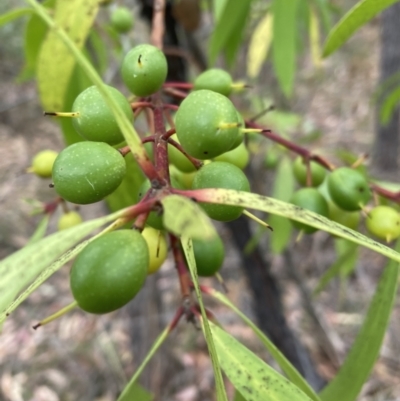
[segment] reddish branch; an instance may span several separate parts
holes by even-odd
[[[164,24],[165,4],[165,0],[154,0],[153,5],[153,16],[152,25],[151,40],[152,44],[160,49],[164,48],[163,47],[163,39],[165,27]]]
[[[187,153],[179,143],[170,138],[169,137],[168,142],[184,154],[188,159],[194,166],[197,169],[201,168],[203,164],[203,162],[199,160],[194,158]]]
[[[187,267],[186,266],[186,262],[183,255],[179,239],[171,234],[169,235],[176,268],[178,273],[183,301],[184,304],[189,300],[190,296],[190,290],[191,282]]]

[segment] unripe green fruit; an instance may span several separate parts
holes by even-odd
[[[234,165],[243,170],[247,165],[249,161],[249,153],[243,141],[239,146],[234,149],[222,154],[222,155],[218,156],[213,160],[217,161],[221,161],[230,163]]]
[[[294,193],[290,201],[293,204],[300,207],[321,215],[327,217],[329,212],[329,208],[327,202],[323,196],[319,193],[317,189],[313,188],[302,188]],[[292,220],[293,226],[302,231],[308,234],[314,233],[317,229],[302,223]]]
[[[295,177],[300,185],[305,186],[307,185],[307,166],[304,160],[300,155],[295,160],[293,164],[293,172]],[[326,170],[320,165],[314,161],[310,161],[311,182],[311,186],[316,187],[320,185],[324,181],[326,174]]]
[[[396,210],[391,207],[387,206],[377,206],[370,211],[365,221],[366,222],[366,226],[369,232],[379,238],[385,240],[389,242],[400,237],[400,214]]]
[[[149,249],[149,257],[148,274],[152,274],[159,270],[162,265],[166,259],[168,251],[167,244],[165,237],[162,231],[157,230],[151,227],[147,227],[143,230],[142,235],[146,241]]]
[[[200,90],[191,93],[183,100],[175,116],[176,133],[181,144],[186,151],[192,156],[201,160],[213,158],[232,149],[240,133],[238,125],[238,117],[237,112],[231,101],[221,94],[208,90]]]
[[[52,174],[52,170],[54,162],[58,155],[58,153],[52,150],[45,150],[36,154],[32,161],[32,166],[27,170],[37,175],[42,178],[49,178]]]
[[[232,90],[232,79],[229,73],[221,69],[216,68],[212,68],[207,70],[202,73],[195,79],[194,84],[194,90],[198,90],[205,89],[213,91],[221,94],[225,96],[229,96]]]
[[[176,167],[181,171],[187,173],[194,172],[196,169],[193,164],[181,151],[170,144],[168,144],[168,151],[169,163],[173,164]],[[179,143],[179,141],[176,135],[177,134],[175,134],[171,136],[171,138]]]
[[[371,198],[371,191],[365,178],[361,173],[353,169],[346,167],[335,169],[328,177],[328,187],[329,193],[333,201],[342,209],[348,211],[353,211],[360,210],[362,206],[366,205]]]
[[[149,260],[149,253],[147,243],[139,232],[132,230],[120,230],[105,234],[87,245],[77,257],[73,265],[70,276],[70,285],[72,293],[80,308],[89,313],[101,314],[110,312],[120,308],[132,300],[142,287],[147,276]]]
[[[53,183],[58,194],[67,201],[78,204],[90,204],[101,200],[105,197],[113,192],[121,183],[126,171],[126,167],[125,160],[119,152],[106,143],[98,142],[78,142],[66,148],[60,153],[55,161],[53,168]]]
[[[223,263],[225,256],[225,252],[224,245],[220,237],[216,235],[216,237],[209,241],[193,240],[193,248],[196,264],[198,276],[204,276],[209,277],[215,275],[221,267]]]
[[[221,188],[250,192],[250,188],[249,181],[243,172],[237,167],[229,163],[223,162],[212,162],[205,165],[195,174],[192,185],[192,189]],[[201,205],[211,219],[222,221],[229,221],[237,219],[242,214],[243,208],[235,206],[221,205],[206,203],[202,203]]]
[[[59,218],[57,226],[59,231],[78,225],[83,222],[82,221],[82,217],[78,212],[74,211],[70,211],[70,212],[65,213]]]
[[[359,223],[361,219],[361,214],[359,211],[351,212],[347,212],[341,209],[332,201],[328,201],[329,211],[329,218],[334,221],[347,227],[354,230],[357,230]]]
[[[143,44],[135,47],[127,53],[123,61],[121,71],[123,80],[125,84],[134,95],[143,97],[148,96],[158,91],[164,83],[167,76],[168,68],[166,59],[164,54],[161,50],[154,46],[146,44]]]
[[[91,86],[79,94],[73,103],[72,110],[73,113],[80,113],[72,119],[73,125],[76,131],[86,140],[100,142],[105,142],[111,145],[115,145],[125,140],[123,135],[111,110],[108,106],[103,97],[96,86]],[[133,116],[131,107],[128,101],[123,94],[113,87],[106,86],[107,91],[118,104],[127,118],[132,122]]]
[[[147,225],[154,228],[158,230],[163,230],[164,228],[162,220],[162,214],[157,213],[156,211],[151,211],[146,222]],[[152,187],[150,182],[147,178],[142,184],[139,190],[138,197],[138,201],[140,201],[148,191]],[[171,176],[171,184],[173,188],[184,189],[181,183],[173,176]]]
[[[128,8],[124,7],[119,7],[113,10],[111,17],[111,23],[114,29],[119,33],[126,33],[132,28],[133,24],[133,16],[131,12]]]
[[[264,167],[268,169],[275,169],[279,162],[279,156],[278,152],[274,149],[273,148],[267,150],[264,160]]]

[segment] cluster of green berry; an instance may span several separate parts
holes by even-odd
[[[300,156],[293,162],[293,172],[299,184],[303,186],[310,185],[294,193],[291,203],[319,214],[354,230],[358,228],[361,218],[362,210],[366,215],[366,227],[369,232],[379,238],[389,242],[400,237],[400,215],[397,210],[389,206],[383,205],[376,206],[369,210],[366,206],[371,199],[372,193],[365,176],[355,169],[348,167],[337,168],[328,175],[325,169],[314,161],[310,161],[308,167],[304,159]],[[293,225],[307,234],[314,233],[316,229],[301,223],[293,221]]]

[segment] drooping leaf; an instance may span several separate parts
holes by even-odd
[[[361,27],[382,11],[398,1],[400,0],[361,0],[345,14],[345,15],[333,28],[330,32],[324,46],[323,53],[323,57],[326,57],[334,52],[339,48]]]
[[[49,111],[63,111],[64,104],[63,103],[74,68],[76,64],[76,59],[64,43],[60,38],[57,30],[50,30],[45,40],[42,45],[38,60],[37,71],[37,77],[39,90],[42,104],[45,109]],[[57,1],[54,12],[54,20],[58,27],[65,29],[72,40],[79,49],[83,48],[87,36],[97,14],[99,4],[98,0],[70,0],[68,1]]]
[[[243,396],[248,401],[282,400],[293,401],[309,401],[310,399],[306,394],[284,377],[264,362],[257,356],[221,328],[215,325],[210,322],[211,329],[218,357],[223,370],[235,387]]]
[[[27,15],[31,15],[34,11],[30,8],[18,8],[10,11],[4,14],[0,15],[0,27],[17,19]]]
[[[273,65],[276,76],[283,92],[287,97],[291,96],[293,89],[294,78],[296,67],[296,41],[297,37],[296,28],[296,17],[299,0],[274,0],[271,8],[274,16],[273,29]]]
[[[163,222],[165,226],[169,231],[178,236],[185,236],[196,239],[212,239],[216,234],[215,229],[210,219],[201,208],[201,207],[191,200],[182,196],[174,195],[166,196],[161,202],[164,210],[163,217]]]
[[[251,0],[242,0],[239,2],[235,2],[234,5],[231,1],[226,2],[222,12],[217,21],[216,26],[211,37],[209,47],[209,52],[208,56],[209,60],[209,65],[212,66],[215,62],[218,55],[229,43],[231,37],[235,38],[238,32],[241,34],[240,27],[243,31],[243,23],[242,25],[243,18],[247,18],[250,8]]]
[[[272,195],[276,199],[288,202],[293,194],[295,186],[295,182],[293,173],[291,160],[287,157],[283,157],[279,163],[275,177]],[[283,251],[290,240],[293,228],[291,222],[286,218],[275,215],[271,215],[268,220],[268,222],[274,230],[273,234],[270,237],[270,244],[272,252],[276,254],[280,254]]]
[[[264,345],[269,352],[292,383],[293,383],[298,387],[314,401],[320,401],[318,396],[311,387],[297,370],[287,359],[281,352],[263,332],[243,313],[223,294],[213,289],[210,294],[238,315],[254,332]]]
[[[266,59],[271,45],[273,36],[272,32],[273,28],[273,14],[269,12],[260,20],[251,37],[248,54],[247,61],[247,73],[250,78],[254,78],[258,76],[262,66]]]
[[[370,305],[363,324],[353,344],[345,361],[337,374],[334,378],[322,391],[320,395],[322,401],[355,401],[362,387],[368,378],[378,356],[389,321],[397,290],[399,281],[399,263],[394,261],[390,261],[383,272]],[[396,250],[400,250],[400,241],[396,246]]]
[[[228,401],[227,395],[226,393],[222,376],[220,364],[209,322],[204,305],[202,295],[200,290],[196,264],[194,256],[192,240],[188,237],[184,236],[181,240],[182,248],[184,252],[194,287],[198,305],[199,303],[202,319],[202,326],[208,349],[213,369],[216,387],[217,401]]]
[[[238,191],[222,189],[203,189],[194,191],[187,191],[188,195],[195,197],[202,202],[206,201],[211,203],[241,206],[245,208],[254,209],[274,214],[295,220],[325,231],[332,234],[371,249],[389,258],[400,262],[400,253],[384,245],[373,240],[362,234],[351,229],[336,223],[320,215],[291,204],[268,197],[262,195]]]
[[[95,229],[117,218],[120,214],[116,213],[90,221],[81,224],[72,228],[58,232],[42,239],[29,244],[17,252],[11,255],[0,262],[0,274],[1,278],[0,285],[0,322],[2,322],[10,311],[9,305],[19,293],[37,277],[48,266],[65,252],[76,244]]]
[[[343,246],[337,246],[337,259],[327,270],[322,276],[314,290],[315,295],[321,292],[331,280],[337,276],[342,275],[346,272],[347,273],[353,270],[355,266],[358,259],[358,245],[342,239],[336,239],[335,241],[336,243],[340,242],[344,244]]]

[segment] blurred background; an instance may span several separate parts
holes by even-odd
[[[339,165],[368,154],[365,164],[374,176],[386,181],[398,181],[398,157],[399,111],[395,107],[388,125],[381,124],[378,117],[382,83],[400,69],[400,50],[398,46],[400,10],[398,3],[362,28],[337,52],[323,61],[313,53],[326,37],[323,18],[317,18],[317,35],[310,30],[312,15],[297,21],[293,88],[279,78],[270,54],[254,56],[251,49],[267,42],[268,31],[254,44],[270,5],[269,1],[253,0],[234,58],[219,56],[215,63],[230,70],[235,80],[247,82],[250,87],[231,98],[247,119],[274,104],[275,108],[257,121]],[[320,388],[335,375],[359,329],[386,260],[380,255],[360,248],[358,257],[348,269],[332,279],[317,295],[312,294],[323,274],[337,259],[334,241],[328,234],[320,231],[295,243],[296,232],[280,252],[274,252],[271,238],[274,234],[242,219],[234,223],[216,225],[226,242],[227,255],[221,272],[231,300],[263,329],[316,388]],[[169,323],[180,301],[179,285],[172,260],[168,260],[156,275],[149,277],[144,288],[130,305],[101,317],[75,310],[35,332],[31,326],[72,301],[68,280],[69,266],[62,267],[5,321],[0,338],[0,401],[57,401],[82,400],[113,401],[144,357],[159,332]],[[27,18],[21,18],[0,27],[0,258],[4,257],[26,245],[41,217],[32,215],[33,201],[48,202],[55,196],[48,180],[26,173],[34,154],[43,149],[62,150],[64,142],[60,125],[44,116],[33,75],[27,73],[24,52],[24,35]],[[213,373],[202,334],[193,324],[181,321],[139,379],[144,392],[137,400],[205,401],[214,399]],[[211,1],[182,1],[186,6],[169,7],[165,50],[170,59],[170,80],[192,80],[207,64],[212,34],[216,23],[211,14]],[[121,56],[133,45],[149,41],[152,1],[125,0],[101,7],[95,24],[107,50],[103,78],[128,94],[119,75]],[[364,401],[400,400],[400,304],[397,300],[379,359],[359,398]],[[252,191],[273,196],[281,159],[295,157],[267,140],[249,142],[251,162],[246,171],[252,181]],[[229,332],[271,364],[276,366],[259,341],[237,316],[208,298],[207,305]],[[131,9],[135,20],[133,28],[126,35],[106,35],[111,13],[118,3]],[[326,3],[330,22],[336,21],[354,4],[355,0],[333,0]],[[79,208],[85,220],[107,213],[107,204],[100,203]],[[0,4],[0,14],[25,4],[23,0],[3,0]],[[255,233],[254,249],[246,254],[242,250]],[[204,283],[222,290],[216,279],[203,279]],[[48,233],[56,231],[57,213],[51,220]],[[228,393],[233,398],[234,388],[227,382]],[[280,183],[291,179],[280,174]]]

